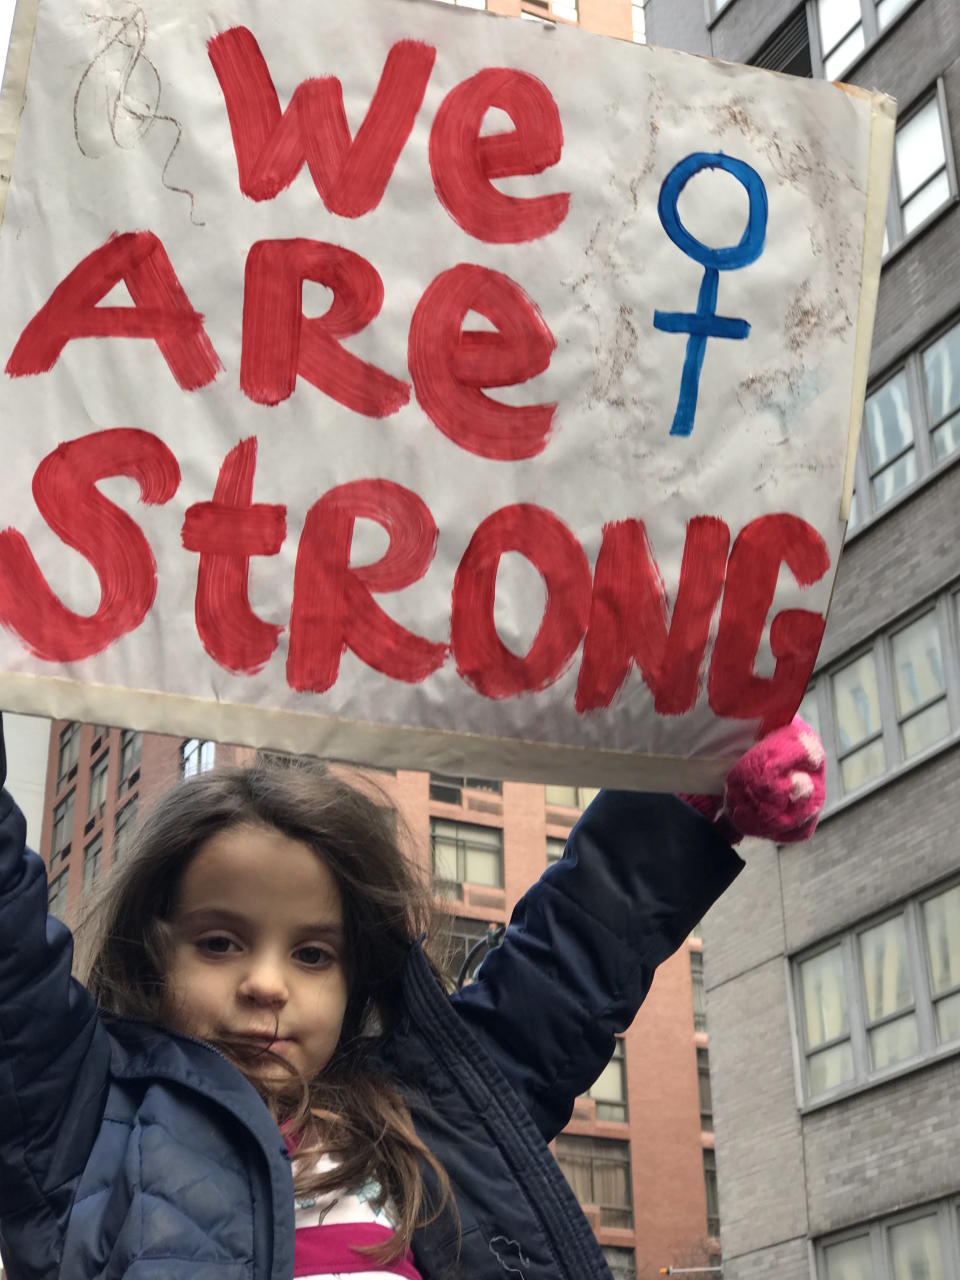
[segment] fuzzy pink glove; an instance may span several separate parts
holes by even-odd
[[[730,843],[736,843],[745,835],[760,837],[782,843],[803,841],[813,834],[825,801],[825,752],[815,731],[797,715],[790,724],[769,734],[745,753],[727,775],[722,796],[682,795],[685,801],[713,822]]]

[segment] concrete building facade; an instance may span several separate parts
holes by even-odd
[[[824,736],[828,762],[828,808],[812,844],[796,848],[750,847],[747,870],[704,923],[725,1275],[729,1280],[956,1280],[960,1275],[960,826],[960,413],[960,3],[946,0],[705,0],[648,0],[648,40],[712,56],[878,87],[898,100],[896,155],[867,402],[858,461],[856,500],[821,655],[802,709]]]

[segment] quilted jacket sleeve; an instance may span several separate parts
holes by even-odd
[[[72,937],[61,921],[46,915],[46,871],[38,855],[25,848],[25,820],[7,790],[0,791],[0,1222],[8,1224],[27,1213],[50,1241],[64,1229],[73,1187],[88,1158],[102,1114],[108,1079],[109,1043],[87,990],[71,979]],[[5,780],[5,762],[0,752],[0,784]]]
[[[591,1085],[612,1055],[615,1034],[630,1025],[649,989],[657,966],[675,952],[708,908],[742,869],[742,861],[703,817],[673,796],[601,791],[572,831],[562,860],[550,867],[518,904],[500,947],[487,956],[476,981],[451,998],[456,1009],[506,1076],[548,1141],[567,1124],[576,1097]]]

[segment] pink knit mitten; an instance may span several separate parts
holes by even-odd
[[[816,732],[798,716],[790,724],[769,734],[745,753],[726,776],[723,797],[687,796],[681,797],[711,820],[732,844],[745,835],[756,836],[782,843],[803,841],[813,834],[825,801],[825,758],[823,746]]]

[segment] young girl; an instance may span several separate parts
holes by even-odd
[[[257,768],[205,775],[179,786],[148,816],[134,850],[111,877],[86,988],[70,977],[72,940],[64,924],[46,916],[46,870],[26,845],[23,819],[7,792],[0,797],[0,1248],[11,1280],[274,1280],[331,1275],[610,1280],[602,1252],[547,1146],[611,1056],[615,1034],[630,1025],[655,973],[743,866],[727,841],[747,832],[787,840],[809,835],[823,801],[822,750],[799,720],[749,751],[729,777],[724,800],[602,792],[573,829],[564,855],[520,901],[501,945],[487,957],[474,984],[447,997],[422,945],[430,904],[375,802],[322,770]]]

